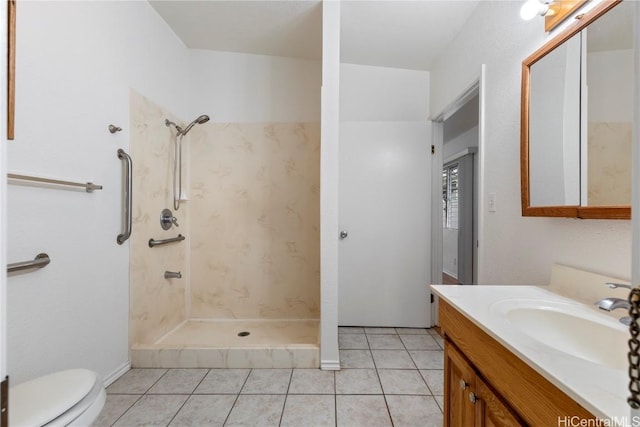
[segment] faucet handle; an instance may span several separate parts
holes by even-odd
[[[160,223],[163,230],[169,230],[172,226],[172,224],[176,226],[177,227],[179,226],[177,220],[177,218],[173,216],[172,212],[168,209],[163,209],[160,219]]]
[[[611,289],[622,288],[628,289],[632,289],[632,287],[630,285],[617,283],[609,282],[608,282],[604,284]]]

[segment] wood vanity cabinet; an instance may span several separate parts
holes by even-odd
[[[445,338],[444,365],[444,427],[472,427],[557,426],[560,420],[568,416],[575,416],[581,419],[596,421],[596,417],[477,326],[445,301],[441,299],[439,311],[441,328]]]
[[[456,427],[493,427],[510,426],[515,427],[524,425],[513,412],[489,386],[478,376],[473,368],[450,342],[445,342],[445,370],[446,374],[445,381],[445,426]]]

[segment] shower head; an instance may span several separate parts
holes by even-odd
[[[184,130],[180,129],[179,130],[179,131],[183,136],[187,134],[196,124],[202,124],[208,122],[210,118],[206,115],[201,115],[189,124]]]

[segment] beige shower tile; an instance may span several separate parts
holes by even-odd
[[[314,348],[296,348],[288,350],[290,358],[279,360],[277,353],[274,352],[274,368],[284,368],[288,367],[304,369],[305,368],[318,368],[320,365],[320,353],[319,346]],[[291,364],[284,364],[290,360],[291,360]]]
[[[335,427],[335,399],[333,395],[288,395],[286,400],[281,422],[281,427],[298,427],[303,426],[326,427]]]
[[[631,161],[632,139],[632,122],[594,122],[590,121],[588,131],[588,197],[588,205],[629,205],[631,198],[632,180],[629,179],[632,165]]]
[[[193,235],[191,283],[193,316],[203,318],[319,318],[320,297],[319,206],[319,155],[320,129],[318,123],[222,123],[196,129],[191,144],[191,163],[190,208],[200,214],[192,218],[192,228],[202,231]]]
[[[173,199],[171,191],[173,149],[176,136],[164,123],[165,118],[181,123],[172,113],[132,90],[130,94],[130,155],[134,159],[132,191],[133,195],[132,215],[134,232],[130,239],[130,341],[134,344],[151,344],[185,320],[185,285],[188,274],[185,259],[189,240],[172,245],[150,249],[148,245],[149,238],[163,239],[177,236],[179,229],[164,231],[159,227],[159,217],[162,209],[172,207]],[[173,211],[183,229],[189,229],[189,206],[183,203],[179,211]],[[164,270],[182,271],[186,278],[168,280],[163,277]]]

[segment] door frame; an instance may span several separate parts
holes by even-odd
[[[7,332],[6,328],[7,320],[6,312],[7,306],[7,276],[6,272],[7,250],[7,165],[6,161],[7,153],[7,109],[3,107],[0,116],[0,230],[0,342],[0,381],[4,380],[5,376],[8,375],[7,368]],[[7,7],[0,8],[0,32],[7,35],[8,17]],[[7,43],[4,43],[2,59],[0,59],[0,69],[7,70]],[[3,106],[7,106],[7,85],[3,84],[0,90],[1,95],[0,98]]]
[[[0,415],[0,425],[8,425],[8,415],[9,383],[7,365],[7,275],[6,271],[7,259],[7,153],[8,134],[7,108],[2,108],[0,114],[0,272],[0,389],[0,407],[3,411]],[[2,7],[0,11],[0,34],[8,34],[8,7]],[[3,54],[0,60],[0,69],[7,70],[8,47],[7,38],[3,37]],[[0,90],[0,102],[6,107],[8,98],[7,84],[3,84]]]
[[[444,164],[443,153],[443,123],[464,105],[477,95],[479,100],[478,134],[477,171],[475,171],[478,192],[477,196],[478,204],[476,223],[477,223],[477,282],[481,284],[484,274],[484,269],[482,245],[484,234],[483,225],[483,204],[485,189],[484,175],[485,123],[486,73],[486,65],[482,64],[476,78],[449,104],[442,110],[432,116],[432,176],[431,255],[431,283],[439,285],[442,281],[442,275],[443,261],[442,257],[443,243],[441,197],[441,175]],[[431,306],[432,316],[432,323],[439,325],[438,310],[438,299],[436,295]]]
[[[636,213],[640,212],[640,185],[638,185],[640,178],[640,78],[638,77],[640,70],[640,43],[634,43],[634,55],[635,53],[634,65],[636,80],[634,86],[634,105],[633,118],[632,141],[632,183],[632,213],[631,217],[632,225],[632,243],[631,282],[634,287],[640,287],[640,252],[640,216]],[[640,3],[636,3],[634,10],[634,18],[636,24],[640,21]],[[640,417],[640,409],[629,408],[630,413],[630,417]],[[640,26],[635,24],[634,29],[634,40],[638,40],[640,36]]]

